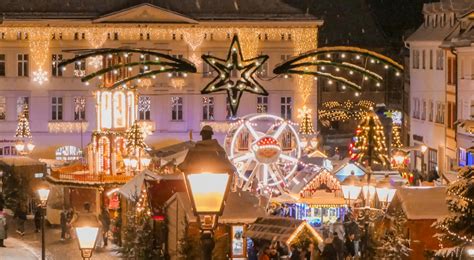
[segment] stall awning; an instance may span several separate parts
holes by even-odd
[[[307,228],[317,241],[322,241],[322,236],[312,227],[305,221],[291,218],[281,217],[265,217],[263,218],[259,218],[252,224],[249,227],[245,232],[244,230],[244,236],[249,237],[253,239],[258,239],[270,241],[279,241],[286,244],[290,244],[299,234],[305,228]]]
[[[242,224],[251,223],[257,219],[257,218],[266,216],[266,212],[263,206],[260,205],[259,200],[254,194],[244,191],[238,191],[236,192],[230,192],[227,198],[223,214],[218,221],[223,224]],[[166,206],[176,199],[179,201],[186,213],[187,219],[191,222],[195,222],[196,220],[193,212],[191,203],[186,192],[178,192],[165,203]]]

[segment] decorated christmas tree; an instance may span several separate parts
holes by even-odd
[[[394,148],[401,148],[403,145],[401,141],[401,126],[399,125],[395,125],[395,123],[392,127],[392,138],[391,147]]]
[[[18,123],[15,135],[16,138],[31,138],[31,134],[30,130],[29,123],[28,119],[26,117],[25,112],[21,112],[18,119]]]
[[[439,249],[436,253],[437,256],[448,258],[457,258],[459,255],[463,246],[472,243],[474,239],[474,168],[471,166],[466,166],[461,169],[458,174],[458,179],[450,184],[447,188],[447,196],[446,200],[450,214],[446,217],[438,221],[434,224],[441,233],[436,234],[436,235],[440,241],[441,246],[447,245],[447,247]]]
[[[369,166],[371,166],[375,163],[381,165],[382,167],[386,167],[390,164],[387,151],[383,127],[378,117],[372,109],[362,120],[357,129],[356,134],[353,139],[353,143],[351,143],[349,152],[353,161],[357,161],[362,164]]]
[[[305,135],[314,135],[315,133],[312,122],[311,113],[311,109],[310,109],[305,106],[301,109],[299,109],[299,116],[297,117],[301,118],[301,122],[300,126],[299,133]]]
[[[131,127],[131,128],[127,130],[126,135],[126,141],[127,139],[126,145],[127,151],[130,153],[136,152],[141,149],[145,149],[147,146],[144,141],[144,134],[140,126],[136,120],[135,122]]]
[[[404,230],[404,226],[407,221],[406,215],[404,213],[401,209],[397,209],[392,213],[387,216],[392,220],[389,227],[385,231],[383,235],[378,239],[377,256],[381,259],[406,259],[410,254],[411,248],[410,250],[409,244],[410,240],[406,236]]]

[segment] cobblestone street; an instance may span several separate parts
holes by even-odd
[[[10,218],[8,224],[8,232],[9,236],[5,241],[6,248],[0,248],[0,259],[5,260],[20,260],[41,259],[41,233],[34,233],[34,225],[32,220],[28,220],[25,226],[25,235],[22,237],[15,232],[16,228],[15,221]],[[81,259],[80,251],[76,239],[74,239],[63,241],[60,240],[60,227],[49,227],[45,226],[46,234],[46,255],[48,260],[66,260]],[[108,246],[110,247],[97,249],[93,252],[93,258],[104,260],[119,259],[115,252],[113,252],[113,246]]]

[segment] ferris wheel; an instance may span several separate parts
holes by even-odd
[[[275,115],[265,114],[253,114],[244,117],[237,122],[228,132],[225,143],[227,153],[229,158],[236,168],[239,176],[239,186],[244,190],[248,190],[254,188],[271,188],[275,187],[282,191],[297,169],[301,152],[301,143],[297,132],[293,126],[293,123]]]

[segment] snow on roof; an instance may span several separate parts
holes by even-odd
[[[399,200],[402,208],[408,219],[412,220],[433,219],[438,219],[448,215],[448,210],[446,202],[446,187],[441,187],[424,186],[420,187],[403,187],[398,189],[396,194],[397,200]]]
[[[466,11],[474,8],[474,2],[471,0],[440,0],[442,1],[431,3],[425,3],[423,6],[423,13],[426,14],[437,14],[444,13],[453,12],[461,14],[464,14]]]
[[[305,226],[318,241],[322,241],[322,237],[314,228],[309,225],[306,221],[292,218],[284,217],[264,217],[262,218],[258,218],[254,223],[250,225],[248,229],[243,232],[246,237],[250,237],[254,239],[261,239],[271,241],[279,241],[284,243],[289,244],[293,241],[302,230]]]
[[[259,206],[259,199],[253,194],[249,192],[243,191],[239,191],[235,192],[230,192],[227,198],[224,209],[223,214],[219,219],[219,223],[250,223],[254,222],[257,218],[266,216],[266,212],[263,206]],[[177,192],[164,204],[166,205],[170,204],[173,200],[178,199],[182,204],[182,206],[186,213],[188,220],[195,222],[196,220],[192,208],[190,201],[186,192]]]
[[[437,26],[437,27],[421,25],[416,31],[407,38],[407,42],[420,41],[438,41],[442,42],[443,41],[452,34],[455,34],[456,31],[459,31],[458,27],[454,27],[448,26],[441,27]]]
[[[156,175],[152,172],[148,170],[145,170],[135,176],[129,181],[121,187],[119,188],[118,192],[124,196],[128,199],[133,199],[135,195],[135,197],[140,195],[144,184],[145,180],[158,180],[159,176]]]
[[[317,190],[311,198],[300,198],[298,202],[300,203],[304,203],[314,205],[345,205],[346,203],[344,198],[336,196],[336,194],[331,192],[327,192],[323,190]]]
[[[0,163],[3,163],[10,166],[28,166],[41,165],[45,165],[45,164],[35,159],[29,157],[23,156],[11,156],[9,157],[3,157],[0,159]]]

